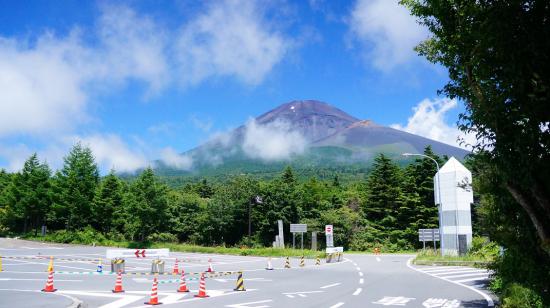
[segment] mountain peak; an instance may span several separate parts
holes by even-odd
[[[358,121],[358,119],[327,103],[315,100],[297,100],[283,104],[268,112],[256,118],[256,122],[263,125],[278,121],[287,123],[293,131],[298,131],[309,141],[314,141],[336,132]]]

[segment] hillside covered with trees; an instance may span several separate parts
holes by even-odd
[[[143,241],[177,241],[205,245],[243,245],[270,246],[276,234],[276,220],[282,219],[288,228],[288,223],[307,223],[310,231],[322,231],[325,224],[333,224],[335,229],[335,242],[347,249],[365,250],[378,245],[392,251],[418,248],[417,229],[437,227],[437,208],[434,204],[432,178],[436,171],[432,161],[419,159],[403,169],[382,153],[377,157],[370,173],[360,180],[341,183],[336,172],[329,181],[316,178],[299,179],[292,167],[287,167],[272,179],[260,179],[247,175],[235,176],[219,182],[210,182],[205,179],[172,188],[156,177],[152,169],[146,169],[134,179],[120,179],[113,170],[102,178],[90,149],[77,143],[65,158],[63,167],[53,174],[47,164],[40,161],[36,154],[26,160],[22,171],[15,173],[0,172],[0,219],[3,233],[21,234],[30,233],[39,234],[42,225],[47,226],[49,232],[68,232],[92,228],[106,238],[116,240]],[[248,208],[251,197],[261,196],[264,203],[252,206],[252,238],[248,239]],[[426,148],[425,153],[442,162],[430,149]]]

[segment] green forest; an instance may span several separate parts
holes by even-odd
[[[3,233],[39,235],[44,224],[50,232],[64,233],[92,228],[100,236],[111,240],[185,242],[200,245],[224,245],[271,246],[277,231],[277,220],[281,219],[285,224],[285,238],[290,239],[288,223],[307,223],[309,231],[323,231],[326,224],[334,224],[336,244],[352,250],[368,250],[376,246],[388,251],[412,250],[420,247],[417,232],[419,228],[437,228],[437,209],[433,196],[433,176],[436,172],[436,165],[428,159],[417,159],[403,169],[383,154],[376,157],[370,173],[361,180],[341,183],[337,172],[328,180],[321,180],[315,177],[300,180],[291,167],[287,167],[271,179],[260,179],[245,175],[235,176],[219,182],[210,182],[205,179],[171,188],[148,167],[135,177],[122,179],[113,171],[102,177],[90,149],[77,143],[64,159],[64,166],[55,173],[35,154],[28,158],[20,172],[14,173],[0,172],[1,229]],[[424,153],[443,164],[443,160],[428,147]],[[251,206],[252,237],[248,238],[248,210]],[[260,204],[251,202],[256,195],[264,201]]]

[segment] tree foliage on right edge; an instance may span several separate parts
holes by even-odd
[[[432,62],[443,65],[448,69],[450,81],[442,91],[447,96],[463,100],[466,104],[466,112],[461,115],[460,127],[463,131],[476,134],[478,143],[473,145],[477,152],[477,162],[485,191],[493,194],[493,201],[485,200],[484,214],[498,220],[498,215],[503,215],[501,228],[490,228],[491,235],[499,240],[508,249],[505,258],[524,256],[524,262],[548,264],[550,260],[550,173],[550,66],[550,2],[546,0],[471,1],[463,0],[401,0],[434,36],[419,45],[416,50]],[[548,285],[539,285],[534,277],[529,283],[549,300]],[[521,276],[520,267],[507,276],[511,280]],[[537,276],[549,281],[550,274],[541,270]],[[518,249],[518,240],[524,240]]]

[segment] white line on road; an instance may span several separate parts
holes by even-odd
[[[491,297],[485,293],[473,287],[466,285],[465,284],[440,277],[436,276],[419,269],[417,269],[411,265],[411,263],[414,258],[413,256],[412,258],[408,259],[406,265],[411,269],[418,272],[437,278],[441,279],[460,286],[464,287],[473,291],[477,293],[483,297],[486,300],[489,307],[494,307],[494,303]]]
[[[359,276],[362,277],[363,277],[363,273],[361,272],[359,272]]]
[[[319,288],[323,289],[332,287],[342,284],[340,283],[335,283],[334,284],[326,285]]]
[[[328,308],[337,308],[345,304],[343,303],[345,302],[340,302],[336,304]]]
[[[458,280],[455,282],[461,283],[475,281],[479,281],[488,279],[488,277],[478,277],[474,278],[470,278],[466,279]]]
[[[356,267],[357,271],[361,271],[360,267]]]
[[[487,273],[471,273],[469,274],[454,275],[448,276],[440,276],[440,277],[448,279],[454,278],[471,277],[475,276],[488,278],[489,276],[489,274]]]
[[[362,277],[359,281],[359,284],[363,284],[364,283],[364,279]]]
[[[249,305],[253,305],[265,303],[270,302],[272,302],[272,300],[263,300],[261,301],[251,302],[235,304],[230,305],[226,305],[225,307],[238,308],[263,308],[270,307],[266,305],[258,306],[247,306]]]
[[[356,290],[352,295],[356,296],[360,294],[362,290],[362,288],[357,288]]]
[[[291,292],[283,293],[281,294],[288,295],[292,295],[307,294],[318,293],[322,293],[325,291],[304,291],[300,292]]]
[[[489,272],[485,270],[465,270],[461,271],[456,271],[440,273],[435,273],[437,274],[429,273],[435,276],[439,276],[442,277],[450,275],[463,274],[473,274],[471,273],[478,274],[489,274]]]
[[[44,281],[44,279],[36,279],[18,278],[0,278],[0,281]],[[71,280],[55,279],[55,281],[62,282],[81,282],[84,280]]]

